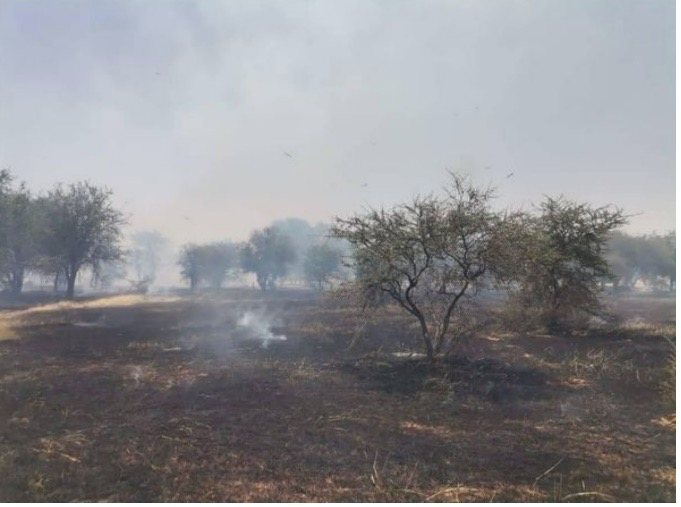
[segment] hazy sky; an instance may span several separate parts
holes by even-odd
[[[176,241],[241,238],[278,217],[299,216],[316,222],[369,205],[386,205],[439,187],[447,181],[446,169],[468,171],[478,182],[499,184],[500,205],[529,203],[553,193],[602,204],[615,203],[636,214],[629,229],[636,233],[675,228],[675,9],[673,0],[507,0],[253,1],[116,1],[0,0],[0,167],[8,167],[37,190],[80,179],[111,187],[135,228],[156,228]]]

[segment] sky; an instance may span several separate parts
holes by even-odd
[[[157,229],[175,242],[245,239],[251,231],[279,218],[297,216],[318,223],[368,207],[388,206],[440,188],[448,182],[448,170],[468,173],[475,182],[498,186],[498,206],[527,207],[548,195],[619,206],[632,216],[627,230],[637,233],[675,229],[675,8],[673,0],[294,0],[276,1],[84,0],[1,0],[0,9],[0,163],[40,193],[60,182],[83,180],[111,188],[117,205],[128,215],[131,230]]]

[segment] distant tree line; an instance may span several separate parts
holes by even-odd
[[[675,290],[676,274],[675,230],[666,234],[631,235],[618,231],[613,231],[608,241],[608,253],[607,258],[613,274],[612,282],[616,290],[629,290],[636,286],[639,281],[653,287],[665,286],[671,291]]]
[[[182,276],[189,284],[192,290],[196,289],[202,281],[214,288],[220,288],[228,278],[233,278],[237,273],[239,268],[238,251],[236,244],[229,242],[218,242],[201,245],[191,244],[185,245],[182,249],[179,262]]]
[[[547,321],[555,324],[571,315],[599,313],[600,305],[598,296],[608,282],[617,289],[633,287],[638,282],[675,289],[675,233],[632,236],[616,230],[627,221],[621,209],[572,202],[563,198],[547,198],[530,212],[508,212],[492,209],[493,189],[474,186],[467,178],[452,174],[452,182],[443,195],[429,195],[386,209],[371,210],[348,218],[340,218],[330,226],[293,218],[279,220],[260,230],[253,231],[246,242],[229,241],[184,245],[178,258],[182,276],[193,290],[202,286],[217,288],[245,274],[251,274],[262,291],[272,291],[285,281],[299,280],[320,291],[342,283],[364,299],[364,308],[390,299],[418,320],[429,355],[434,356],[446,349],[466,325],[467,307],[484,288],[507,290],[511,302],[541,313]],[[143,293],[155,280],[161,254],[168,251],[168,241],[155,230],[133,233],[130,248],[123,249],[124,214],[113,205],[111,190],[83,182],[57,186],[37,195],[5,169],[0,171],[0,284],[7,293],[20,294],[27,276],[32,273],[73,297],[78,276],[87,271],[102,288],[133,273],[128,281]]]
[[[232,280],[243,274],[252,274],[262,292],[275,290],[280,281],[289,277],[304,281],[310,286],[321,292],[343,276],[342,258],[344,253],[338,242],[327,238],[326,228],[321,225],[313,227],[302,219],[287,219],[260,230],[252,231],[248,241],[240,243],[227,241],[202,244],[188,244],[183,246],[179,260],[182,275],[193,291],[201,285],[219,288],[228,280]]]

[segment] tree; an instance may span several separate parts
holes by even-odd
[[[613,283],[616,290],[622,287],[626,289],[633,288],[642,275],[642,266],[643,244],[646,238],[633,236],[627,234],[619,231],[613,231],[610,235],[607,244],[607,253],[606,257],[613,276]]]
[[[117,280],[122,280],[126,279],[127,272],[124,260],[120,259],[119,260],[103,262],[92,273],[91,285],[100,289],[107,290],[113,286]],[[138,284],[134,284],[137,291],[139,292],[146,293],[148,286],[142,282]]]
[[[289,217],[284,219],[279,219],[272,222],[271,227],[275,228],[281,234],[289,238],[295,253],[296,258],[287,271],[286,277],[301,281],[306,281],[304,262],[305,264],[305,255],[309,248],[320,243],[323,239],[328,243],[333,240],[329,236],[328,230],[329,228],[328,224],[322,223],[312,224],[301,218]]]
[[[676,282],[676,235],[674,230],[665,235],[664,238],[665,250],[666,254],[663,258],[667,261],[662,265],[664,266],[660,271],[668,280],[668,285],[669,291],[674,291]]]
[[[652,234],[644,237],[643,240],[640,268],[642,278],[649,284],[654,286],[659,284],[660,279],[663,279],[665,284],[671,292],[675,289],[675,281],[676,269],[675,262],[676,258],[675,245],[675,230],[665,235]]]
[[[62,284],[65,288],[65,279],[59,259],[54,257],[49,256],[46,244],[45,234],[41,232],[40,243],[40,252],[34,265],[33,270],[43,279],[52,281],[54,293],[58,292]]]
[[[226,279],[235,275],[239,267],[237,246],[229,242],[219,242],[200,246],[199,257],[200,261],[199,266],[199,275],[200,279],[206,282],[212,287],[216,289],[221,288]]]
[[[201,279],[200,264],[201,266],[201,256],[199,246],[191,243],[183,246],[181,250],[178,262],[181,268],[181,276],[189,282],[190,290],[194,291],[197,287]]]
[[[654,234],[635,236],[630,235],[615,230],[610,236],[607,247],[607,258],[614,277],[615,289],[621,285],[625,287],[633,287],[639,279],[650,285],[657,286],[664,282],[670,291],[675,289],[675,256],[675,230],[664,235]]]
[[[8,170],[1,170],[0,175],[0,283],[8,288],[14,294],[19,294],[22,289],[26,273],[36,262],[38,254],[38,216],[36,203],[30,192],[24,183],[15,188],[11,184],[13,179]]]
[[[581,313],[596,315],[602,310],[599,297],[603,281],[612,277],[606,257],[606,244],[612,231],[627,222],[621,210],[607,206],[593,207],[585,203],[576,203],[560,197],[547,199],[539,206],[539,214],[527,218],[526,234],[522,244],[521,262],[522,268],[517,280],[516,293],[523,306],[539,309],[552,329],[565,322],[565,318],[575,316]]]
[[[122,228],[125,223],[123,215],[112,203],[110,190],[94,186],[87,182],[80,182],[66,186],[58,185],[49,193],[44,201],[45,223],[43,249],[45,256],[51,259],[51,265],[58,269],[56,276],[62,273],[65,277],[67,288],[66,293],[68,298],[74,297],[76,277],[83,267],[88,267],[96,272],[103,263],[120,259],[123,253],[120,244]]]
[[[169,243],[166,237],[157,231],[141,231],[133,234],[131,238],[132,242],[132,247],[129,254],[129,260],[133,267],[136,279],[132,282],[141,289],[150,285],[155,281],[161,255],[168,247]]]
[[[463,301],[473,299],[481,288],[492,283],[506,271],[507,247],[512,243],[507,239],[512,221],[508,215],[491,210],[492,188],[478,188],[465,178],[452,173],[453,181],[443,197],[430,196],[414,198],[411,202],[386,210],[371,210],[347,219],[337,218],[332,230],[336,236],[347,240],[355,249],[354,261],[357,278],[354,282],[363,296],[362,304],[375,304],[387,297],[413,316],[419,324],[428,361],[433,361],[435,357],[451,350],[457,341],[457,333],[450,332],[452,320],[462,324],[469,318]]]
[[[262,291],[274,289],[276,280],[286,275],[290,266],[295,260],[295,251],[289,238],[271,226],[262,230],[253,232],[248,242],[241,248],[241,259],[243,271],[254,273]]]
[[[342,265],[342,254],[340,250],[329,245],[325,244],[310,246],[306,253],[303,266],[305,278],[307,282],[321,292],[330,282],[335,277],[339,276]]]
[[[181,252],[179,263],[182,269],[181,274],[189,283],[192,291],[196,289],[201,282],[205,282],[215,289],[220,288],[226,279],[236,274],[239,267],[237,246],[230,242],[217,242],[203,245],[188,244],[184,246]]]

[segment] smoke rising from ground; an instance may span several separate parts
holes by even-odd
[[[237,322],[238,326],[246,329],[254,339],[262,341],[263,348],[267,348],[272,341],[283,341],[287,340],[287,336],[280,334],[275,334],[272,330],[276,323],[276,319],[262,311],[246,311]]]
[[[268,348],[273,342],[283,342],[289,339],[283,331],[286,325],[283,307],[255,300],[251,301],[217,298],[212,295],[198,301],[192,312],[184,317],[172,328],[179,336],[178,343],[183,350],[202,350],[212,354],[232,356],[252,347]]]

